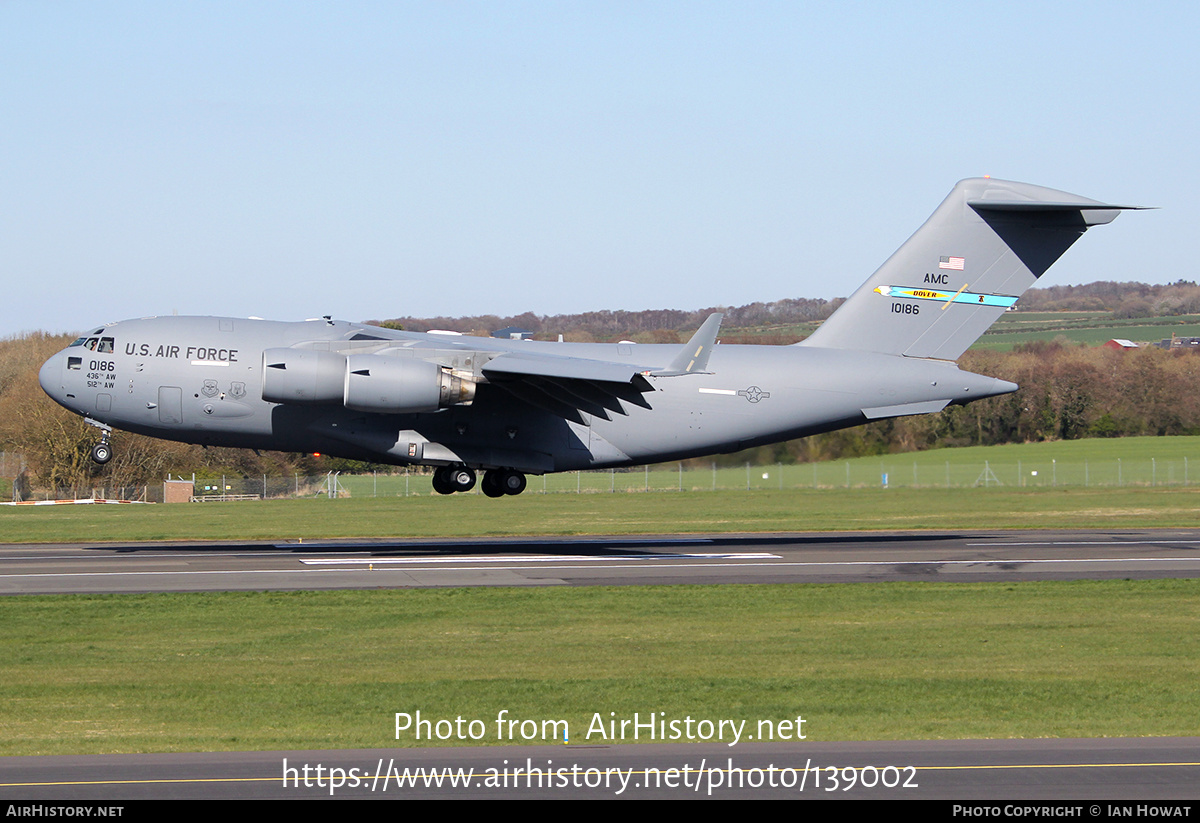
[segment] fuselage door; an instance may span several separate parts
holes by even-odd
[[[172,425],[182,424],[182,388],[163,386],[159,389],[159,398],[158,409],[160,423]]]

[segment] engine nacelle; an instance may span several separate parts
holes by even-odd
[[[469,402],[474,398],[475,382],[460,377],[432,362],[408,358],[364,354],[348,356],[346,360],[343,401],[346,407],[354,410],[381,413],[413,413],[434,411],[459,403]]]
[[[475,382],[433,362],[411,358],[368,354],[349,355],[308,349],[274,348],[263,352],[263,399],[269,402],[300,405],[339,404],[354,410],[379,413],[409,413],[430,412],[459,403],[468,403],[475,397]]]
[[[308,349],[275,348],[265,350],[263,354],[263,399],[268,402],[294,404],[314,404],[337,403],[343,402],[346,368],[346,359],[342,354]]]

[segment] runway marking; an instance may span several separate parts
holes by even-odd
[[[1120,541],[1051,541],[1029,542],[993,542],[965,543],[969,547],[1000,547],[1023,546],[1077,546],[1092,545],[1122,547],[1139,546],[1151,546],[1159,544],[1190,544],[1200,546],[1200,541],[1195,539],[1181,540],[1152,540]]]
[[[703,566],[724,566],[817,567],[836,567],[881,566],[890,568],[900,566],[990,566],[1022,564],[1076,564],[1142,562],[1153,563],[1179,561],[1200,564],[1200,557],[1053,559],[1021,559],[1017,560],[999,559],[948,560],[936,559],[901,561],[783,561],[779,555],[762,554],[758,555],[713,555],[717,559],[742,559],[776,558],[782,561],[778,563],[716,563]],[[385,560],[328,558],[304,560],[300,563],[317,565],[391,563],[441,563],[460,562],[459,558],[435,559],[430,558]],[[508,559],[517,562],[553,562],[564,559],[572,561],[603,560],[599,558],[582,556],[577,558],[462,558],[474,562],[503,562]],[[645,557],[646,561],[667,560],[677,557],[681,559],[698,559],[706,555],[658,555]],[[679,568],[697,566],[701,564],[662,564],[666,568]],[[631,557],[619,556],[613,560],[644,559],[639,556]],[[623,566],[619,568],[637,568],[637,566]]]
[[[702,568],[712,569],[725,568],[769,567],[775,569],[787,567],[858,567],[875,566],[891,568],[903,566],[974,566],[989,567],[1010,565],[1059,564],[1070,565],[1136,562],[1147,563],[1162,563],[1177,562],[1200,563],[1200,557],[1057,559],[1004,560],[1000,559],[954,560],[933,559],[912,561],[790,561],[770,562],[651,563],[661,558],[651,557],[643,564],[578,566],[564,565],[562,569],[634,569],[657,568],[669,569]],[[325,573],[341,573],[360,570],[341,568],[301,568],[296,569],[192,570],[32,573],[0,574],[0,579],[127,576],[270,575]],[[422,567],[411,571],[434,571],[455,572],[507,570],[514,571],[557,568],[553,566],[515,566]],[[328,565],[341,564],[364,565],[366,561],[355,559],[331,559]],[[551,558],[546,561],[551,562],[559,558]]]
[[[546,538],[534,538],[499,541],[491,545],[498,549],[505,547],[596,545],[630,546],[635,545],[673,545],[710,544],[715,542],[715,538],[704,537],[630,538],[615,536],[564,539]],[[310,548],[339,548],[369,550],[390,549],[416,550],[421,549],[443,549],[468,544],[477,545],[479,541],[464,541],[445,540],[441,541],[420,542],[374,543],[315,541],[307,543],[297,542],[277,543],[274,547],[279,549]]]
[[[222,783],[257,783],[274,781],[279,783],[280,777],[268,777],[238,778],[231,777],[199,778],[173,778],[76,781],[31,782],[27,783],[0,783],[0,788],[22,788],[64,786],[98,786],[176,784]]]
[[[92,547],[87,550],[99,552],[95,554],[7,555],[0,554],[0,558],[7,562],[64,560],[71,561],[85,559],[103,562],[114,560],[127,561],[154,559],[175,559],[216,558],[232,556],[244,558],[254,557],[289,558],[274,550],[315,549],[345,549],[347,554],[361,554],[380,551],[403,551],[444,550],[460,544],[452,543],[375,543],[277,543],[269,549],[244,550],[233,547],[200,552],[179,552],[168,549],[127,552],[111,547]],[[1132,541],[1035,541],[1013,542],[970,542],[962,545],[972,548],[993,548],[1059,546],[1151,547],[1165,545],[1190,545],[1200,549],[1200,539],[1149,539]],[[590,544],[631,546],[636,545],[709,544],[715,542],[712,538],[635,539],[596,538],[592,539],[565,541],[544,540],[514,541],[512,545],[521,547],[546,545],[555,546]],[[675,557],[755,557],[753,553],[739,554],[723,554],[680,553],[676,554],[655,554],[646,559],[663,559]],[[1063,560],[1055,561],[1015,560],[1010,562],[1089,562],[1088,558],[1074,561]],[[887,565],[898,565],[904,562],[920,563],[931,562],[945,563],[966,561],[895,561]],[[759,553],[765,557],[780,557],[773,554]],[[505,544],[495,544],[497,549],[503,549]],[[451,562],[450,558],[443,558],[441,562]],[[556,559],[565,559],[572,556],[564,555]]]
[[[299,560],[304,565],[325,565],[346,564],[357,565],[451,563],[481,562],[486,563],[530,562],[534,563],[636,560],[703,559],[725,560],[742,559],[783,559],[778,555],[767,553],[679,553],[675,554],[635,555],[615,555],[604,557],[589,555],[535,556],[513,557],[471,556],[448,558],[433,558],[429,557],[415,558],[317,558]]]
[[[6,562],[23,561],[75,561],[84,560],[94,562],[122,561],[127,562],[152,559],[197,559],[231,557],[245,558],[256,557],[288,558],[275,550],[265,551],[215,551],[188,553],[179,553],[166,550],[157,553],[139,550],[135,553],[118,550],[106,550],[113,553],[99,554],[43,555],[23,556],[0,556],[0,561]]]
[[[203,551],[182,552],[168,548],[128,550],[128,546],[104,545],[84,546],[79,549],[89,554],[19,555],[5,555],[0,549],[0,561],[20,561],[77,560],[84,558],[91,560],[165,558],[212,558],[229,556],[246,557],[282,557],[277,550],[342,549],[348,553],[360,553],[380,551],[425,551],[450,549],[464,545],[465,541],[419,542],[347,542],[313,541],[281,543],[257,547],[253,550],[232,546]],[[508,547],[595,545],[609,545],[625,547],[647,545],[697,545],[714,543],[716,539],[703,537],[646,538],[597,537],[565,540],[535,539],[503,541],[492,544],[498,551]]]
[[[198,575],[257,575],[290,574],[341,573],[362,570],[341,568],[300,568],[296,569],[204,570],[117,571],[109,572],[80,572],[0,574],[0,579],[33,578],[129,576]],[[422,568],[411,571],[484,571],[538,569],[537,565],[529,567],[522,566],[501,567]],[[736,566],[776,565],[764,563],[718,563],[705,564],[665,564],[650,567],[671,568],[717,568],[725,565]],[[646,568],[646,565],[610,566],[598,565],[594,566],[566,566],[562,568],[591,568],[600,569],[623,568]],[[343,563],[352,561],[333,561]],[[354,565],[366,565],[361,562]]]
[[[952,771],[982,771],[1032,769],[1083,769],[1200,767],[1200,761],[1169,762],[1106,763],[1018,764],[924,765],[914,765],[908,766],[919,772]],[[20,782],[0,783],[0,788],[33,788],[59,786],[155,785],[215,783],[280,783],[280,775],[256,777],[166,778],[63,781]],[[629,775],[647,776],[654,767],[643,769],[621,769]],[[713,770],[684,767],[678,771],[698,774]],[[507,773],[509,777],[525,774],[522,769]],[[792,767],[796,772],[805,771],[803,765]],[[735,770],[716,768],[724,774]],[[809,767],[814,771],[820,771],[826,767]],[[870,764],[863,766],[851,766],[859,769],[867,768]],[[288,787],[288,791],[296,791],[294,787]],[[785,769],[790,767],[782,766],[776,768]],[[505,776],[503,771],[496,776]]]

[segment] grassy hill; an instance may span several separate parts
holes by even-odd
[[[1154,343],[1172,336],[1200,336],[1200,315],[1183,315],[1171,317],[1116,319],[1107,312],[1011,312],[1006,314],[971,348],[982,349],[1009,350],[1018,344],[1038,340],[1050,341],[1060,336],[1075,344],[1098,346],[1115,337],[1125,338],[1141,343]]]

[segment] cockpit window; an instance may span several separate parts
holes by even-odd
[[[81,370],[82,359],[81,357],[77,357],[69,356],[68,361],[67,368],[71,370]]]
[[[99,344],[96,350],[99,353],[113,353],[114,349],[114,338],[108,337],[104,337],[99,339]]]
[[[87,338],[82,337],[77,339],[68,346],[71,347],[76,347],[81,346],[85,343]]]
[[[86,348],[92,351],[95,351],[98,342],[98,338],[88,338],[85,344]]]

